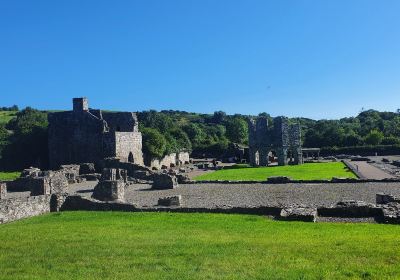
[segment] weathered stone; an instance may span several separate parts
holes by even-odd
[[[94,174],[90,174],[82,175],[81,177],[87,180],[88,181],[99,181],[101,177],[101,174],[95,173]]]
[[[258,117],[256,120],[252,119],[249,122],[249,161],[252,166],[267,166],[270,161],[269,154],[275,151],[275,156],[278,156],[278,165],[297,164],[303,164],[303,159],[301,145],[301,129],[299,124],[290,124],[288,119],[284,117],[279,117],[274,119],[274,129],[270,129],[268,125],[268,119],[264,117]],[[293,155],[293,159],[288,157],[288,155]]]
[[[398,198],[392,195],[388,194],[387,194],[380,193],[376,194],[376,203],[379,204],[387,204],[393,202],[399,202],[400,204],[400,198]]]
[[[315,222],[316,220],[317,214],[317,210],[314,208],[310,208],[302,206],[294,206],[286,208],[285,208],[281,210],[280,216],[279,218],[283,220],[294,221]]]
[[[333,217],[374,217],[382,215],[382,208],[377,207],[373,204],[366,203],[362,201],[348,200],[350,201],[343,201],[339,202],[331,207],[324,207],[318,208],[318,215],[322,216]]]
[[[102,181],[108,180],[112,180],[110,181],[117,180],[121,180],[126,183],[127,181],[127,174],[126,170],[122,169],[110,168],[106,168],[104,169],[100,180],[104,180]]]
[[[68,196],[68,193],[60,193],[56,194],[52,194],[51,196],[50,203],[50,212],[59,212]]]
[[[333,177],[331,180],[331,182],[338,183],[349,183],[357,181],[357,179],[355,178],[348,178],[342,177],[344,178],[340,177]]]
[[[267,182],[270,183],[280,184],[289,183],[291,180],[291,178],[286,176],[272,176],[267,178]]]
[[[30,168],[24,169],[21,174],[21,178],[25,178],[38,177],[40,172],[42,171],[39,168],[31,167]]]
[[[0,182],[0,199],[5,199],[7,195],[7,187],[6,183]]]
[[[189,175],[183,174],[179,174],[177,175],[176,175],[178,182],[178,184],[183,184],[190,183],[191,181],[189,177],[187,176]]]
[[[4,199],[0,200],[0,224],[15,221],[20,219],[25,218],[31,217],[50,212],[50,195],[41,195],[39,196],[33,196],[25,198],[12,198]]]
[[[155,174],[153,177],[153,183],[152,188],[155,189],[172,189],[178,186],[178,184],[177,177],[172,175],[166,174]]]
[[[100,181],[95,187],[93,192],[92,197],[98,200],[105,201],[124,201],[125,199],[125,185],[126,185],[123,181],[119,181],[115,180],[113,181]]]
[[[30,190],[31,192],[31,196],[48,195],[51,193],[50,178],[48,177],[38,177],[34,178],[30,178],[29,185]]]
[[[82,163],[80,164],[79,173],[81,175],[92,174],[96,173],[95,167],[94,163]]]
[[[390,203],[382,205],[383,219],[384,222],[389,223],[396,224],[400,224],[400,203],[394,202],[390,202]]]
[[[171,196],[163,198],[160,198],[158,201],[158,205],[163,206],[168,206],[166,207],[173,206],[180,206],[182,202],[182,198],[181,195],[176,195],[178,196]]]
[[[88,103],[86,98],[75,98],[73,101],[74,105],[72,111],[56,112],[48,114],[49,125],[48,129],[49,155],[50,166],[53,170],[63,164],[80,163],[90,162],[97,163],[107,157],[116,157],[126,162],[131,162],[143,165],[142,144],[142,136],[139,130],[137,117],[135,113],[127,112],[103,112],[99,110],[88,109]]]

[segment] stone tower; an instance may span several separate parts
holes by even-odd
[[[252,166],[267,166],[270,164],[269,155],[274,152],[278,159],[278,165],[297,164],[302,164],[303,160],[302,156],[301,141],[301,130],[299,124],[289,124],[288,118],[282,117],[278,117],[274,119],[273,129],[269,127],[268,119],[264,117],[257,117],[259,118],[249,120],[249,161]]]

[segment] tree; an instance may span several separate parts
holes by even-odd
[[[225,121],[226,117],[226,113],[222,111],[218,111],[214,112],[214,113],[212,121],[217,124],[221,124]]]
[[[232,142],[240,144],[244,144],[246,141],[248,137],[248,125],[246,121],[242,118],[237,117],[230,119],[226,124],[226,134],[229,140]]]
[[[365,137],[365,143],[369,145],[379,145],[382,141],[384,137],[384,135],[381,131],[377,130],[371,130]]]
[[[164,156],[166,149],[166,140],[164,136],[159,132],[155,129],[151,128],[144,128],[143,130],[142,128],[143,142],[143,149],[144,153],[152,158],[160,158]]]
[[[48,128],[47,113],[28,107],[27,108],[17,113],[16,118],[11,120],[6,126],[8,130],[13,130],[13,134],[9,138],[10,143],[4,148],[2,156],[2,162],[3,168],[9,169],[18,170],[34,165],[38,167],[46,168],[48,164],[47,126]]]

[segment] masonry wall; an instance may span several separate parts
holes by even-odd
[[[185,162],[189,162],[190,157],[188,152],[182,152],[178,153],[174,153],[167,155],[161,159],[152,159],[151,161],[147,162],[146,161],[146,165],[152,168],[156,168],[160,170],[163,165],[169,167],[171,166],[171,164],[175,165],[179,165],[180,161],[183,165]]]
[[[86,162],[96,162],[103,158],[103,151],[102,134],[104,130],[105,122],[87,111],[78,112],[69,112],[49,113],[49,160],[51,169],[57,169],[62,164],[68,164]]]
[[[15,221],[21,219],[35,216],[50,212],[50,205],[51,195],[42,195],[38,196],[32,196],[25,198],[20,198],[0,199],[0,224]]]
[[[142,142],[142,134],[139,132],[115,132],[115,157],[117,157],[124,161],[128,161],[132,162],[136,164],[143,165]],[[131,153],[133,161],[129,159]]]

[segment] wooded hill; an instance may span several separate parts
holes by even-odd
[[[202,114],[179,111],[150,111],[138,112],[139,125],[143,135],[143,151],[153,157],[159,157],[172,152],[183,150],[191,151],[193,156],[219,157],[225,153],[233,143],[247,145],[248,121],[251,116],[241,115],[228,115],[221,111],[210,114]],[[381,112],[373,110],[368,110],[361,113],[356,117],[345,118],[337,120],[315,120],[303,118],[290,119],[294,122],[299,122],[302,126],[303,147],[319,147],[328,152],[359,152],[376,150],[394,153],[400,150],[400,112]],[[33,109],[28,107],[20,111],[14,111],[18,108],[14,106],[0,111],[0,169],[10,169],[17,170],[32,165],[47,166],[47,112]],[[271,127],[274,119],[267,113],[259,114],[268,118]]]

